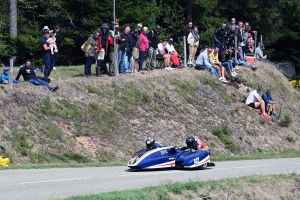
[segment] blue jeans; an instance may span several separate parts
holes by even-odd
[[[222,54],[223,46],[223,42],[219,42],[214,45],[219,48],[219,50],[218,54],[221,55]]]
[[[127,57],[126,55],[128,63],[127,70],[126,72],[130,72],[128,73],[132,72],[133,61],[133,57],[131,53],[126,53]]]
[[[239,59],[238,59],[237,63],[245,66],[245,67],[249,67],[251,65],[245,61],[243,61]],[[235,58],[234,57],[230,58],[232,59],[233,63],[235,63]]]
[[[213,75],[217,77],[218,78],[220,78],[220,76],[214,68],[210,65],[205,65],[205,67],[209,69]]]
[[[143,68],[144,58],[145,60],[146,51],[139,51],[139,59],[140,57],[139,64],[139,70],[140,72]]]
[[[118,53],[118,57],[119,69],[119,73],[124,73],[125,71],[125,61],[124,63],[125,59],[124,61],[126,53],[126,52],[122,50],[119,50]]]
[[[88,76],[92,75],[91,71],[91,67],[94,59],[94,56],[88,56],[86,59],[84,71],[84,74]]]
[[[40,79],[31,79],[29,80],[28,81],[28,82],[33,83],[35,85],[41,85],[47,87],[49,90],[53,88],[45,81]]]
[[[222,66],[226,67],[230,73],[232,71],[233,67],[231,62],[225,61],[227,62],[222,62]]]
[[[53,58],[51,57],[54,57],[50,54],[46,54],[43,56],[43,60],[45,65],[44,72],[44,77],[46,81],[50,75],[53,68]]]

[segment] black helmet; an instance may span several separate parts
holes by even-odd
[[[190,137],[186,138],[186,144],[188,148],[194,148],[194,146],[195,142],[196,142],[194,137],[192,136],[188,136]]]
[[[147,149],[151,149],[155,143],[155,139],[151,137],[149,137],[146,141],[146,147]]]

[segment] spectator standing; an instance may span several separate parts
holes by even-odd
[[[279,116],[276,112],[276,108],[275,110],[277,102],[274,101],[271,95],[271,89],[267,89],[265,93],[262,95],[262,99],[264,100],[266,107],[266,112],[269,113],[272,109],[272,115],[277,116],[275,117],[279,117]]]
[[[254,109],[260,108],[262,115],[265,119],[270,120],[270,118],[265,112],[265,103],[264,101],[259,94],[262,89],[262,86],[258,86],[256,90],[251,91],[246,100],[246,105]]]
[[[189,55],[190,53],[189,48],[188,39],[187,39],[190,33],[193,29],[193,24],[192,22],[188,22],[187,27],[184,31],[184,35],[186,39],[186,59],[189,59]]]
[[[198,27],[196,26],[194,26],[193,30],[190,32],[187,38],[187,42],[189,45],[189,55],[190,53],[189,58],[188,65],[194,65],[194,60],[197,50],[197,49],[199,45],[200,36],[198,31]]]
[[[213,37],[214,37],[215,46],[218,47],[218,48],[220,52],[218,53],[221,53],[221,49],[222,51],[224,47],[224,42],[226,34],[226,24],[224,23],[222,23],[221,27],[216,29],[216,30]]]
[[[85,55],[86,59],[84,73],[87,78],[88,78],[92,75],[91,71],[91,67],[96,55],[97,47],[97,39],[99,35],[99,32],[97,31],[93,31],[95,32],[91,35],[89,37],[85,43],[84,48]],[[97,71],[97,66],[96,69]]]
[[[35,85],[41,85],[46,87],[51,91],[53,92],[57,90],[58,88],[58,86],[54,87],[52,87],[45,81],[39,78],[37,78],[33,67],[31,66],[31,62],[28,60],[27,60],[24,66],[20,68],[15,82],[18,82],[21,75],[23,76],[24,81],[27,81]]]
[[[155,26],[152,30],[147,33],[147,37],[149,41],[148,57],[147,60],[146,66],[148,70],[152,70],[155,69],[156,56],[158,43],[159,43],[158,37],[158,33],[160,29],[160,27],[159,25],[155,25]]]
[[[133,63],[132,70],[134,73],[137,72],[136,67],[137,60],[139,59],[139,55],[140,41],[140,37],[139,30],[137,29],[135,29],[132,36],[133,40],[132,46],[133,44],[132,53]]]
[[[229,30],[227,30],[224,43],[224,46],[227,46],[224,48],[229,48],[234,47],[234,43],[236,34],[237,34],[236,31],[236,26],[234,25],[232,25]]]
[[[232,26],[237,27],[236,23],[236,19],[235,18],[231,18],[230,24],[229,22],[226,26],[226,32],[229,32],[231,30]]]
[[[61,44],[63,40],[63,35],[60,29],[60,26],[58,25],[56,25],[54,29],[54,35],[56,39],[56,44],[58,52],[59,52],[60,48],[61,48]],[[54,53],[54,55],[53,66],[56,67],[57,57],[58,59],[58,53]]]
[[[141,34],[143,30],[142,31],[143,26],[142,23],[138,23],[136,28],[138,31],[138,35],[140,35]]]
[[[112,35],[110,30],[110,34],[111,40],[110,39],[108,44],[109,56],[109,67],[108,74],[109,76],[113,76],[115,72],[114,73],[115,66],[118,62],[117,63],[117,58],[115,58],[115,55],[118,55],[118,53],[115,54],[115,50],[118,45],[118,41],[117,37],[119,36],[119,27],[115,25],[114,30]],[[114,37],[116,37],[116,42],[114,45]]]
[[[120,35],[119,48],[119,57],[118,55],[119,63],[119,72],[122,73],[126,73],[127,67],[125,61],[126,53],[126,49],[129,37],[130,31],[130,27],[127,26],[124,30]]]
[[[148,28],[147,27],[143,27],[143,30],[141,34],[140,35],[140,39],[139,56],[140,57],[139,64],[139,71],[142,71],[143,69],[143,65],[145,56],[147,51],[148,51],[149,47],[149,41],[147,37]]]
[[[51,49],[47,41],[49,38],[49,31],[45,31],[47,32],[44,32],[43,36],[40,42],[40,43],[42,50],[42,58],[44,62],[45,66],[44,71],[44,80],[47,81],[50,75],[53,68],[53,61],[51,51]]]
[[[112,44],[113,46],[113,40],[108,30],[108,25],[105,23],[103,23],[99,32],[97,43],[97,50],[98,54],[97,61],[97,66],[99,69],[99,74],[95,74],[98,75],[100,75],[104,73],[107,73],[106,61],[108,56],[109,48],[109,44]]]

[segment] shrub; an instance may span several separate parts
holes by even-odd
[[[281,119],[280,123],[279,121],[279,126],[285,127],[289,127],[292,123],[292,118],[290,116],[286,115]]]

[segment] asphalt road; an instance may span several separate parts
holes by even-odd
[[[145,187],[159,185],[170,181],[179,182],[185,182],[191,180],[215,180],[224,178],[245,176],[255,174],[267,175],[268,174],[275,174],[300,173],[300,158],[289,158],[285,159],[252,160],[242,161],[238,161],[216,162],[216,167],[204,170],[172,170],[154,171],[132,172],[128,171],[126,166],[116,167],[70,168],[39,169],[19,170],[0,170],[0,199],[11,200],[35,200],[61,198],[77,195],[83,195],[91,193],[99,193],[117,190],[121,190]]]

